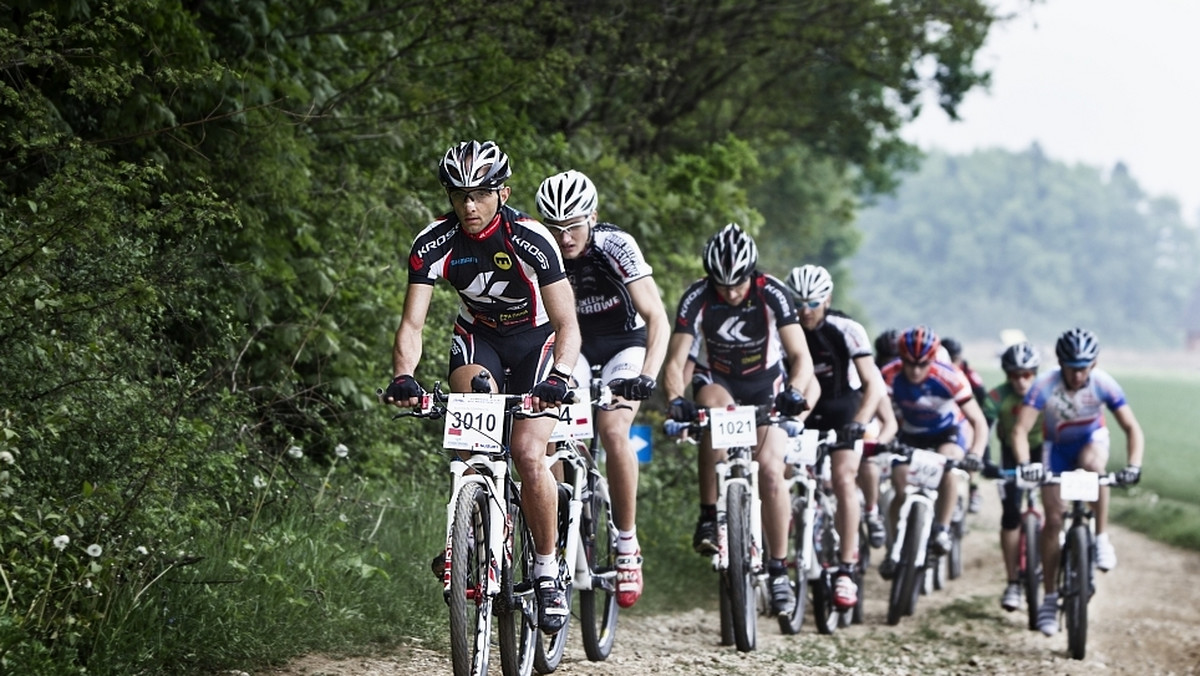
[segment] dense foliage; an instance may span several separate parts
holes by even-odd
[[[13,673],[174,671],[219,665],[261,649],[252,632],[266,625],[286,636],[301,616],[327,628],[379,619],[384,601],[355,591],[395,569],[395,543],[383,541],[403,484],[441,471],[428,436],[406,430],[405,443],[374,402],[373,389],[391,375],[388,355],[404,286],[403,259],[413,235],[445,204],[434,179],[433,164],[451,141],[496,138],[515,160],[514,204],[528,208],[541,177],[570,166],[587,170],[601,187],[603,216],[637,233],[670,300],[699,269],[696,253],[706,236],[728,220],[742,221],[773,241],[772,266],[816,255],[831,265],[853,248],[851,194],[890,186],[892,172],[912,159],[894,132],[915,113],[916,93],[933,87],[949,110],[985,77],[970,65],[993,19],[982,0],[666,2],[317,2],[120,0],[50,3],[15,0],[0,7],[0,480],[0,671]],[[437,294],[420,378],[428,383],[444,374],[445,325],[455,300],[444,288]]]
[[[1018,328],[1045,345],[1064,330],[1077,325],[1095,329],[1103,342],[1112,345],[1179,348],[1183,343],[1183,312],[1200,276],[1200,242],[1196,229],[1184,223],[1176,200],[1147,195],[1122,164],[1107,172],[1090,166],[1070,165],[1047,158],[1036,145],[1021,153],[994,150],[963,156],[931,155],[897,192],[859,215],[865,243],[852,262],[859,297],[880,329],[927,322],[945,333],[967,338],[995,339],[1004,328]]]

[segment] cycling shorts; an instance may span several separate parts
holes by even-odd
[[[1065,443],[1044,442],[1043,447],[1043,458],[1048,459],[1050,472],[1057,473],[1078,469],[1078,459],[1083,448],[1093,445],[1103,449],[1107,453],[1110,443],[1110,435],[1108,427],[1098,427],[1085,438],[1071,443]]]
[[[805,422],[805,427],[821,431],[832,430],[839,430],[853,420],[859,409],[862,399],[862,391],[852,390],[844,395],[834,399],[819,398],[812,412]]]
[[[965,429],[966,421],[962,421],[941,432],[930,434],[913,434],[900,432],[897,437],[901,443],[912,447],[936,451],[941,446],[947,443],[954,443],[965,451],[966,438]]]
[[[760,406],[773,404],[775,396],[781,390],[785,380],[782,362],[773,369],[769,368],[758,374],[743,377],[733,380],[710,369],[697,367],[692,382],[694,392],[707,385],[717,385],[727,390],[738,405],[749,405]]]
[[[617,352],[604,362],[599,362],[602,366],[600,377],[603,383],[607,384],[616,379],[626,379],[635,378],[641,374],[645,358],[645,346],[629,346]],[[592,377],[592,364],[587,356],[581,355],[577,361],[573,375],[578,385],[582,387],[587,387]]]
[[[647,332],[645,326],[623,333],[592,336],[587,336],[581,346],[581,355],[591,364],[609,364],[620,354],[625,352],[630,348],[640,347],[644,351],[647,341]],[[642,361],[638,361],[637,367],[638,371],[634,376],[638,375],[642,366]],[[588,379],[591,377],[589,372]]]
[[[549,371],[552,364],[555,335],[553,328],[548,324],[518,333],[502,336],[481,325],[468,325],[459,320],[455,323],[450,352],[449,369],[450,373],[463,366],[474,364],[482,367],[491,373],[499,392],[514,394],[528,393]]]

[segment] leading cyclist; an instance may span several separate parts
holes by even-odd
[[[808,407],[802,394],[813,382],[813,363],[787,287],[777,279],[757,271],[757,248],[753,238],[732,222],[708,240],[703,255],[707,276],[688,286],[680,301],[664,372],[665,393],[670,403],[669,417],[686,422],[696,418],[697,405],[708,408],[740,405],[774,405],[783,416],[798,416]],[[784,481],[784,431],[775,425],[759,426],[756,458],[758,462],[764,537],[773,556],[767,561],[773,613],[791,613],[796,601],[783,558],[776,558],[786,550],[791,505]],[[715,453],[708,433],[704,434],[699,455],[700,514],[693,540],[694,550],[707,556],[717,552],[717,546]],[[692,382],[695,402],[684,398],[685,374],[694,346],[702,340],[706,355],[698,355]]]
[[[534,219],[505,205],[511,193],[505,182],[511,175],[509,159],[494,142],[466,141],[448,149],[439,166],[439,180],[445,188],[452,210],[431,223],[415,238],[408,260],[408,284],[401,323],[396,333],[393,355],[393,378],[384,395],[384,401],[399,407],[414,407],[423,391],[413,375],[422,355],[422,334],[436,279],[445,277],[458,292],[461,303],[450,350],[449,379],[452,392],[471,392],[470,380],[485,371],[495,391],[533,394],[533,405],[540,410],[563,403],[581,344],[573,294],[551,234]],[[536,549],[535,570],[540,628],[549,635],[561,630],[570,613],[556,558],[557,504],[556,481],[544,462],[546,445],[556,422],[552,417],[514,420],[510,444],[514,463],[522,481],[522,500]]]
[[[625,609],[635,604],[643,591],[642,558],[636,530],[636,507],[639,465],[628,434],[641,400],[647,399],[655,389],[657,375],[664,358],[669,337],[669,322],[657,287],[637,242],[628,233],[609,223],[598,223],[598,194],[592,181],[582,172],[571,170],[544,179],[537,193],[537,206],[545,224],[555,235],[565,263],[567,276],[575,293],[578,319],[583,336],[582,356],[576,363],[574,377],[583,384],[591,380],[591,364],[602,365],[602,378],[618,396],[626,400],[627,407],[598,411],[596,428],[607,453],[606,468],[611,487],[614,516],[619,532],[617,546],[617,603]]]
[[[806,421],[806,427],[818,430],[837,430],[840,441],[850,442],[848,446],[840,444],[830,456],[833,487],[838,505],[834,522],[840,537],[840,566],[835,576],[834,602],[840,609],[852,607],[857,603],[857,586],[853,578],[859,557],[858,529],[861,516],[857,482],[862,456],[853,443],[861,438],[886,395],[886,385],[873,359],[870,340],[862,325],[841,313],[829,310],[834,286],[829,272],[823,266],[805,265],[792,269],[787,278],[787,285],[794,295],[797,308],[822,394]],[[870,543],[874,548],[884,545],[886,528],[876,506],[867,519]]]
[[[1104,415],[1104,406],[1111,411],[1126,435],[1127,466],[1117,476],[1122,485],[1133,485],[1139,481],[1144,447],[1143,432],[1117,381],[1106,371],[1096,368],[1099,346],[1096,336],[1086,329],[1074,328],[1063,333],[1055,344],[1059,367],[1037,378],[1025,398],[1011,433],[1013,453],[1026,481],[1035,482],[1041,479],[1042,467],[1031,463],[1028,435],[1035,425],[1039,411],[1043,416],[1044,442],[1043,459],[1048,462],[1050,471],[1056,473],[1081,469],[1104,474],[1109,456],[1110,436]],[[1038,629],[1048,636],[1058,631],[1056,585],[1060,547],[1059,536],[1063,523],[1064,508],[1057,483],[1041,487],[1046,520],[1041,543],[1045,598],[1038,612]],[[1109,487],[1103,485],[1093,508],[1095,516],[1095,565],[1103,572],[1116,567],[1117,557],[1107,531]]]

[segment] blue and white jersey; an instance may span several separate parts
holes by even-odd
[[[1043,425],[1045,441],[1056,444],[1086,443],[1096,429],[1106,427],[1104,407],[1114,411],[1127,403],[1123,390],[1112,376],[1099,368],[1094,368],[1084,386],[1073,393],[1067,389],[1061,376],[1061,369],[1056,368],[1042,375],[1034,382],[1023,403],[1043,412]]]

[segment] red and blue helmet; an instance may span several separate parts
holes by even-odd
[[[905,330],[899,337],[897,341],[898,354],[901,359],[908,362],[925,362],[933,359],[940,344],[939,336],[929,327],[924,325],[918,325]]]

